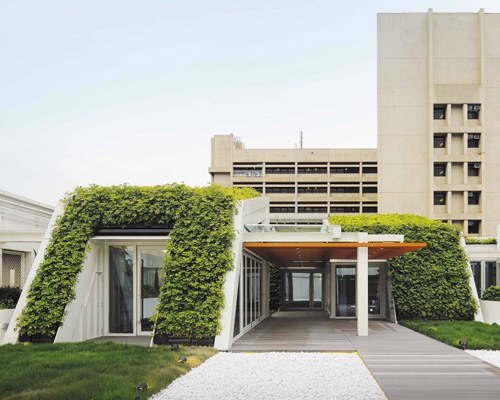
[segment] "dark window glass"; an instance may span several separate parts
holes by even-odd
[[[270,207],[270,212],[273,213],[295,213],[295,207]]]
[[[298,192],[301,193],[327,193],[327,187],[300,187],[299,185]]]
[[[434,118],[435,120],[440,119],[445,119],[446,115],[446,105],[434,105]]]
[[[326,174],[327,172],[327,168],[325,167],[299,167],[298,169],[298,173],[301,174]]]
[[[481,163],[468,163],[468,176],[479,176],[479,174]]]
[[[377,187],[367,187],[363,186],[363,190],[362,188],[363,193],[377,193],[378,190]]]
[[[359,213],[360,208],[358,207],[331,207],[330,210],[331,213]]]
[[[446,135],[444,134],[434,134],[434,148],[445,148],[446,146]]]
[[[250,167],[237,167],[233,169],[233,176],[237,176],[239,177],[243,176],[248,177],[262,177],[262,168]]]
[[[469,220],[468,223],[468,233],[471,234],[478,234],[479,232],[480,221],[478,220]]]
[[[377,167],[363,167],[362,171],[363,171],[364,174],[376,174],[377,172]]]
[[[434,205],[446,205],[446,192],[434,192]]]
[[[485,288],[483,289],[486,289],[491,286],[497,286],[496,262],[486,262],[485,265]]]
[[[283,193],[285,194],[290,193],[295,193],[295,188],[293,187],[270,187],[266,186],[266,193],[272,194],[273,193]]]
[[[358,174],[359,172],[359,167],[333,167],[329,170],[333,174]]]
[[[473,274],[476,287],[479,298],[481,298],[481,262],[472,262],[470,263],[471,269]]]
[[[266,167],[266,174],[295,174],[295,168],[293,167]]]
[[[480,109],[481,108],[479,104],[469,104],[467,107],[468,119],[479,119],[479,115]]]
[[[359,187],[352,187],[346,186],[348,187],[331,187],[330,190],[331,193],[359,193]]]
[[[435,163],[434,166],[434,176],[441,177],[446,176],[446,164],[444,163]]]
[[[377,213],[378,209],[377,207],[373,206],[367,206],[369,207],[363,207],[362,209],[364,214],[365,213]]]
[[[479,148],[480,136],[480,134],[468,134],[467,144],[468,148]]]
[[[240,332],[240,320],[241,316],[240,297],[240,282],[238,279],[237,299],[236,307],[235,311],[234,330],[233,337],[236,337]]]
[[[468,205],[479,205],[480,192],[473,192],[469,191],[468,194]]]
[[[298,207],[298,213],[326,213],[327,211],[327,207],[309,206],[305,206],[307,207]]]

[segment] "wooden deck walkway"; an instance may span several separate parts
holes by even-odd
[[[323,312],[280,312],[265,320],[234,343],[230,351],[357,351],[389,399],[393,400],[430,399],[485,400],[500,398],[500,369],[475,357],[396,324],[385,321],[369,321],[369,337],[359,337],[356,333],[356,322],[352,320],[330,320]]]

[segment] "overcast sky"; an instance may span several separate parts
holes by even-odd
[[[160,0],[80,0],[46,1],[0,0],[0,189],[53,205],[76,186],[121,184],[148,185],[181,182],[194,186],[209,184],[210,139],[213,135],[234,133],[242,138],[248,148],[293,148],[303,130],[305,147],[376,147],[376,25],[378,12],[426,12],[430,6],[437,12],[476,12],[483,6],[486,12],[500,12],[500,1],[398,1],[232,0],[222,1]]]

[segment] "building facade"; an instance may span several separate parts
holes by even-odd
[[[496,175],[500,167],[500,107],[500,14],[486,14],[482,9],[477,13],[434,13],[432,9],[424,13],[378,14],[378,149],[245,149],[241,141],[230,135],[213,137],[212,142],[212,163],[209,169],[213,182],[225,186],[251,186],[271,199],[271,222],[318,222],[330,214],[411,213],[459,225],[467,236],[495,236],[500,219],[500,181]]]
[[[270,199],[270,222],[287,223],[305,223],[320,224],[328,215],[338,213],[359,214],[372,214],[378,212],[377,203],[377,154],[375,149],[246,149],[242,141],[232,135],[217,135],[212,138],[212,164],[209,171],[212,176],[212,182],[227,187],[251,187]]]

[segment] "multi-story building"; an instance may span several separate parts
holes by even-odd
[[[433,13],[432,9],[426,13],[378,14],[378,130],[379,172],[379,209],[380,213],[409,212],[460,225],[466,235],[495,236],[500,219],[500,180],[497,175],[500,168],[500,14],[486,14],[482,9],[477,13]]]
[[[270,198],[270,218],[272,222],[287,223],[319,223],[330,214],[347,213],[377,213],[377,155],[374,149],[246,149],[241,140],[231,135],[216,135],[212,140],[212,164],[209,169],[214,183],[229,187],[243,186],[250,187]]]
[[[378,14],[378,149],[247,149],[231,136],[215,136],[212,140],[212,181],[227,186],[251,186],[271,198],[272,221],[318,221],[328,214],[345,213],[412,213],[460,225],[467,236],[496,236],[500,218],[500,180],[497,175],[500,170],[500,24],[500,14],[486,14],[482,9],[477,13],[434,13],[432,9],[424,13]]]

